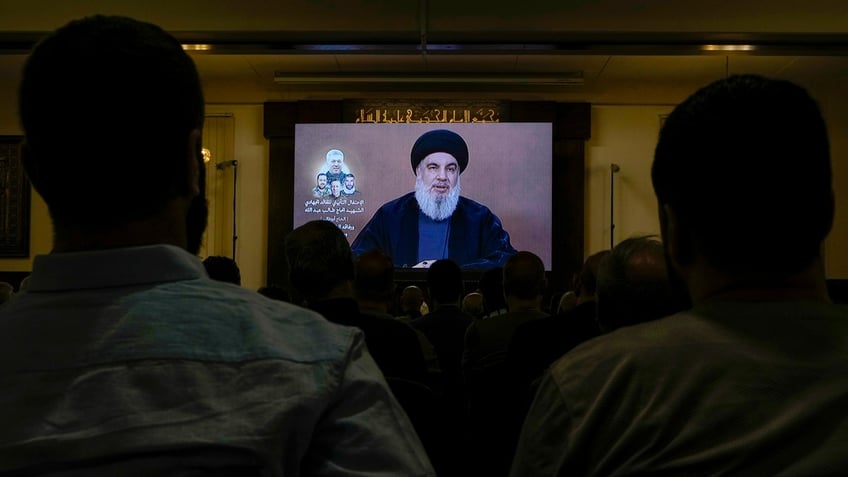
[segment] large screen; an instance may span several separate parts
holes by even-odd
[[[293,226],[297,227],[311,220],[327,220],[337,224],[352,244],[380,206],[415,191],[416,177],[411,160],[411,149],[418,138],[428,131],[442,129],[458,133],[468,146],[468,165],[460,175],[461,196],[483,205],[497,215],[515,250],[528,250],[541,257],[547,270],[551,270],[552,198],[552,125],[548,123],[410,124],[347,124],[297,124],[295,132],[294,197]],[[399,267],[412,265],[395,263]]]

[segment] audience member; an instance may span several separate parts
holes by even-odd
[[[829,302],[821,253],[835,213],[827,129],[817,104],[804,89],[790,82],[746,75],[721,79],[697,91],[672,111],[661,130],[651,174],[658,204],[660,228],[671,275],[691,299],[692,309],[665,318],[622,328],[577,347],[557,362],[546,374],[523,428],[511,475],[842,475],[848,466],[848,418],[848,309]]]
[[[354,292],[361,311],[386,318],[395,319],[389,312],[393,303],[395,290],[393,262],[390,257],[375,249],[362,255],[355,260]]]
[[[520,427],[520,419],[512,418],[516,403],[515,386],[505,378],[505,358],[513,333],[519,325],[548,316],[542,309],[542,303],[547,284],[544,264],[538,256],[528,251],[520,251],[509,258],[503,269],[503,288],[508,312],[490,318],[473,322],[466,331],[463,365],[469,403],[470,453],[479,474],[493,477],[507,474]]]
[[[555,306],[552,306],[552,314],[557,315],[563,315],[572,310],[578,305],[578,296],[576,291],[572,290],[568,290],[559,296]]]
[[[362,315],[375,321],[380,320],[391,322],[393,328],[405,327],[417,337],[421,352],[427,364],[427,374],[414,382],[407,377],[400,379],[394,376],[387,375],[387,380],[394,393],[407,412],[430,457],[435,469],[440,472],[447,464],[444,460],[443,440],[441,434],[441,428],[437,420],[440,409],[437,393],[441,388],[441,373],[434,347],[429,341],[424,333],[406,324],[396,321],[389,311],[394,300],[395,291],[394,268],[392,259],[379,250],[375,249],[361,255],[355,259],[354,293]],[[410,339],[404,339],[400,344],[411,345]],[[392,339],[389,335],[385,339]]]
[[[433,310],[428,314],[413,320],[412,325],[423,332],[434,346],[443,372],[446,380],[456,385],[462,382],[461,373],[461,363],[464,344],[464,337],[467,327],[472,323],[472,318],[460,309],[460,300],[463,290],[463,286],[461,270],[456,263],[448,259],[442,259],[435,262],[427,271],[426,280],[430,297],[433,303]]]
[[[485,312],[483,318],[486,318],[498,315],[507,311],[503,290],[503,271],[502,267],[494,267],[483,271],[478,282],[478,290],[483,295]]]
[[[356,263],[354,286],[355,296],[359,306],[361,313],[378,318],[396,320],[389,312],[394,301],[395,292],[394,269],[392,259],[379,250],[375,249],[361,255],[355,259]],[[408,326],[416,334],[427,366],[428,377],[424,383],[431,386],[442,377],[434,347],[421,330]]]
[[[241,275],[239,267],[234,259],[224,256],[208,256],[202,263],[210,278],[214,280],[230,283],[241,286]]]
[[[585,307],[588,309],[594,307],[596,295],[598,270],[601,262],[610,252],[610,250],[603,250],[590,255],[587,259],[577,275],[574,285],[574,289],[576,292],[575,307],[563,311],[570,311],[588,302],[591,306]],[[563,304],[561,301],[561,309]],[[595,313],[591,313],[593,317]]]
[[[413,320],[412,325],[424,333],[435,348],[441,369],[444,383],[444,410],[441,417],[447,424],[444,432],[445,446],[453,452],[447,458],[457,464],[466,457],[462,447],[466,421],[465,393],[461,370],[461,363],[465,330],[473,319],[461,310],[460,302],[463,292],[462,272],[458,264],[448,259],[434,261],[426,274],[426,281],[433,308],[430,313]],[[459,466],[450,468],[448,472],[440,472],[440,476],[445,475],[464,475]]]
[[[465,333],[465,342],[463,360],[463,366],[467,376],[476,372],[483,372],[490,367],[500,368],[504,361],[509,344],[515,330],[519,325],[548,316],[540,307],[547,283],[543,261],[536,255],[527,251],[521,251],[510,257],[503,268],[503,288],[508,312],[487,319],[472,322]]]
[[[396,317],[398,320],[411,323],[415,319],[423,315],[427,307],[423,291],[419,286],[411,285],[404,288],[401,294],[400,300],[400,310],[402,314]]]
[[[463,311],[473,318],[476,319],[481,319],[485,313],[484,300],[483,295],[477,291],[466,294],[462,301],[461,307]]]
[[[566,293],[574,294],[574,292],[570,290],[568,291],[557,290],[555,291],[551,291],[543,301],[543,311],[550,315],[554,315],[558,313],[559,309],[559,305]]]
[[[20,282],[18,289],[19,292],[23,292],[27,290],[29,285],[30,277],[32,275],[26,275]]]
[[[362,313],[357,302],[354,289],[355,271],[354,257],[344,233],[335,225],[328,221],[317,220],[308,222],[289,233],[284,240],[284,253],[288,262],[289,280],[293,289],[303,299],[306,306],[316,311],[332,322],[343,325],[359,327],[364,333],[367,347],[385,376],[408,379],[419,382],[425,382],[427,378],[427,369],[416,332],[409,326],[396,320]]]
[[[1,305],[11,300],[14,295],[14,287],[10,283],[6,282],[0,282],[0,305]]]
[[[19,475],[213,475],[224,469],[228,475],[434,475],[417,437],[369,355],[359,331],[334,325],[312,312],[209,279],[197,254],[206,220],[204,166],[200,152],[204,105],[197,69],[178,41],[155,25],[121,17],[94,16],[69,23],[37,44],[24,65],[20,88],[20,114],[27,150],[22,159],[31,183],[47,204],[54,228],[52,253],[35,257],[28,291],[0,309],[0,375],[3,381],[0,411],[0,473]]]
[[[507,354],[507,368],[510,380],[528,405],[535,392],[534,381],[541,377],[546,368],[568,351],[583,342],[600,335],[601,331],[596,318],[596,303],[595,298],[598,268],[604,257],[609,254],[609,250],[604,250],[588,256],[575,279],[575,306],[561,314],[524,323],[515,330]]]
[[[668,316],[685,308],[674,296],[668,274],[663,246],[660,241],[648,236],[627,238],[616,245],[599,264],[596,289],[597,317],[601,329],[606,332],[619,328]]]

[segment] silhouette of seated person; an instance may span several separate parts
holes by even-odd
[[[542,309],[541,301],[547,285],[543,263],[539,257],[531,252],[521,251],[510,257],[503,268],[503,290],[507,308],[506,312],[486,319],[473,321],[467,329],[465,336],[463,366],[468,381],[473,374],[480,372],[486,373],[487,368],[502,368],[510,342],[516,329],[523,324],[549,316]]]
[[[30,181],[47,205],[53,225],[52,251],[35,257],[28,290],[0,308],[0,374],[2,382],[0,474],[69,476],[228,475],[434,475],[419,440],[370,356],[359,330],[335,325],[310,310],[267,299],[250,290],[210,279],[197,255],[206,224],[205,166],[201,152],[204,102],[197,68],[178,40],[155,25],[123,17],[97,15],[70,22],[36,44],[24,64],[19,91],[19,109],[26,147],[22,159]],[[56,82],[58,72],[73,73]]]
[[[443,458],[444,452],[437,418],[441,405],[437,391],[441,385],[441,375],[434,349],[423,333],[409,325],[397,321],[389,312],[395,294],[394,268],[392,260],[377,249],[361,255],[355,259],[355,269],[354,290],[356,299],[363,317],[393,322],[395,328],[404,327],[416,334],[422,353],[428,363],[428,374],[417,380],[387,375],[387,381],[398,400],[407,412],[437,471],[444,465]],[[410,340],[406,339],[403,344],[410,345]]]
[[[485,305],[483,295],[479,292],[475,291],[467,294],[463,297],[462,306],[461,305],[462,310],[471,316],[475,319],[481,319],[485,313]]]
[[[389,312],[393,305],[396,286],[394,280],[394,267],[391,259],[379,250],[373,250],[361,255],[355,259],[356,263],[354,286],[355,295],[362,314],[390,320],[397,321]],[[434,347],[429,341],[424,333],[412,326],[408,326],[417,336],[427,367],[427,375],[422,382],[431,387],[435,385],[437,390],[441,388],[441,373]]]
[[[427,290],[433,305],[429,313],[413,320],[412,325],[423,332],[434,346],[442,372],[444,404],[442,418],[446,426],[444,432],[445,446],[452,450],[447,459],[458,464],[466,452],[462,449],[466,423],[466,412],[465,389],[461,369],[461,364],[465,332],[473,319],[461,310],[460,301],[463,294],[462,272],[458,264],[448,259],[442,259],[434,262],[426,274]],[[453,468],[451,472],[456,472],[458,468]]]
[[[595,299],[598,268],[602,260],[610,251],[606,250],[590,255],[585,261],[578,274],[574,287],[577,291],[576,305],[563,313],[523,324],[516,329],[510,344],[507,356],[507,369],[514,384],[523,394],[525,399],[531,399],[534,392],[532,383],[541,376],[546,368],[568,351],[579,344],[601,334],[601,330],[596,320],[596,303]]]
[[[616,245],[601,261],[598,268],[596,300],[598,323],[604,333],[623,327],[658,319],[688,308],[688,299],[675,294],[669,276],[662,243],[651,236],[641,236],[626,239]]]
[[[410,323],[415,319],[420,317],[424,314],[423,311],[427,307],[423,291],[420,287],[413,285],[409,285],[402,290],[399,302],[401,314],[395,318],[401,321]]]
[[[463,366],[469,403],[469,414],[470,452],[480,475],[495,476],[507,475],[521,423],[519,419],[511,418],[515,406],[516,388],[507,378],[505,366],[506,354],[514,332],[520,325],[549,316],[542,308],[543,297],[547,286],[544,264],[538,256],[529,251],[519,251],[508,259],[503,268],[503,287],[507,308],[507,312],[482,320],[474,321],[466,330]]]
[[[801,87],[792,82],[753,75],[733,75],[704,86],[673,109],[661,129],[652,164],[652,181],[657,201],[660,229],[673,287],[685,291],[693,306],[671,316],[623,327],[589,341],[569,352],[545,373],[524,424],[511,471],[513,475],[841,475],[848,466],[848,418],[848,308],[832,304],[827,294],[823,257],[824,242],[833,224],[835,203],[827,125],[815,100]]]
[[[463,386],[461,363],[466,329],[472,323],[472,318],[460,309],[460,300],[463,291],[462,272],[456,263],[448,259],[442,259],[435,262],[427,271],[426,280],[430,298],[433,303],[433,309],[427,314],[412,321],[412,325],[423,332],[435,348],[443,374],[446,390],[450,389],[455,393],[460,393]]]
[[[305,306],[319,313],[332,322],[343,325],[357,327],[363,331],[369,351],[385,376],[397,377],[426,383],[427,368],[415,331],[405,324],[393,319],[362,313],[357,302],[354,289],[355,273],[354,258],[344,233],[331,222],[318,220],[308,222],[289,233],[284,240],[285,255],[288,262],[290,284]]]
[[[484,319],[504,313],[507,311],[503,288],[503,267],[493,267],[484,271],[480,276],[477,289],[483,295],[484,307],[484,314],[482,318]]]

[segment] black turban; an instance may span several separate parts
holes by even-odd
[[[418,138],[411,149],[411,162],[413,171],[416,171],[418,165],[424,158],[433,153],[442,152],[452,155],[457,161],[459,166],[460,174],[464,171],[468,163],[468,149],[467,145],[461,136],[452,131],[442,129],[429,131]]]

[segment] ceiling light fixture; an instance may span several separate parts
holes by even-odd
[[[186,51],[208,51],[212,50],[212,45],[208,44],[181,44],[182,48]]]
[[[719,52],[740,51],[752,51],[756,50],[755,45],[745,44],[727,44],[725,45],[703,45],[702,48],[703,51],[715,51]]]

